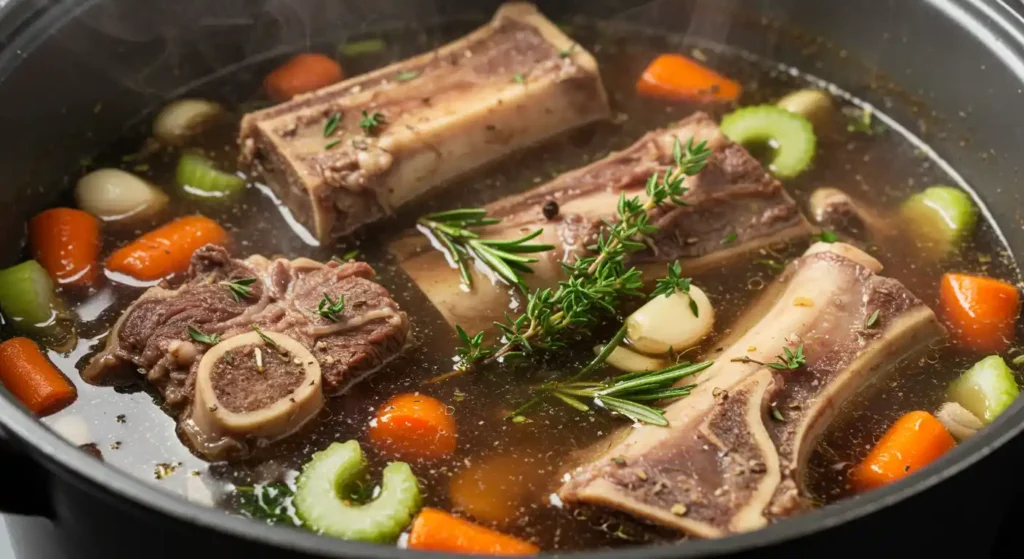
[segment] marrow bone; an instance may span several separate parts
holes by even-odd
[[[477,167],[590,121],[608,118],[610,109],[595,59],[528,3],[503,4],[489,24],[456,41],[432,51],[244,116],[239,137],[243,164],[255,167],[295,216],[321,241],[351,232],[362,225],[392,214],[395,208]],[[359,124],[363,112],[383,114],[383,123],[371,134],[364,133]],[[335,132],[325,139],[324,123],[335,114],[341,115]]]
[[[698,385],[688,397],[675,401],[665,409],[669,427],[639,426],[591,463],[574,470],[558,494],[567,503],[588,503],[618,509],[694,536],[712,538],[757,529],[772,520],[804,510],[810,506],[803,485],[803,471],[816,440],[844,401],[898,362],[944,335],[934,313],[897,281],[877,275],[882,266],[873,258],[850,245],[817,243],[793,264],[737,324],[719,354],[707,356],[716,362],[695,379]],[[773,362],[785,347],[794,350],[802,345],[807,363],[795,369],[778,370],[759,364]],[[869,326],[865,321],[877,311],[878,319]]]
[[[280,439],[296,431],[319,412],[324,404],[320,365],[311,353],[299,342],[284,334],[273,332],[264,333],[278,348],[268,344],[256,331],[232,337],[217,344],[204,355],[198,366],[191,420],[195,428],[186,430],[196,447],[203,447],[220,438],[252,436],[269,441]],[[270,386],[269,376],[273,376],[276,387]]]

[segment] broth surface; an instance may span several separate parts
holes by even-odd
[[[375,480],[385,463],[366,443],[366,431],[376,409],[394,394],[419,390],[449,404],[458,424],[458,450],[447,459],[412,465],[421,482],[426,505],[450,510],[449,485],[453,476],[472,464],[492,460],[496,472],[507,472],[507,501],[493,507],[513,512],[493,526],[554,551],[673,541],[678,535],[605,510],[562,507],[555,494],[568,458],[624,427],[623,420],[604,414],[582,414],[563,406],[546,406],[516,424],[503,417],[530,397],[529,387],[554,371],[577,367],[589,360],[594,340],[583,340],[559,356],[536,362],[527,370],[506,368],[426,386],[423,381],[451,370],[457,338],[434,307],[386,253],[387,242],[404,232],[425,212],[480,205],[523,191],[631,144],[644,133],[701,109],[718,118],[727,108],[655,101],[634,94],[634,80],[657,54],[672,50],[710,58],[718,70],[745,85],[744,104],[773,101],[785,93],[809,85],[803,78],[773,64],[731,51],[696,51],[679,37],[637,34],[613,26],[578,24],[569,33],[596,56],[615,111],[615,121],[593,124],[507,158],[403,209],[398,217],[326,246],[313,246],[292,225],[265,185],[250,183],[243,194],[230,202],[188,198],[173,186],[177,151],[137,155],[145,133],[131,134],[90,163],[90,167],[121,166],[161,186],[173,199],[166,213],[131,229],[104,228],[104,255],[173,216],[201,213],[223,224],[233,239],[232,255],[303,256],[325,261],[353,250],[376,269],[380,281],[411,318],[416,345],[340,397],[331,398],[315,424],[237,464],[208,463],[192,455],[175,433],[175,422],[144,387],[130,389],[91,386],[81,380],[78,371],[102,343],[112,324],[145,287],[111,281],[89,297],[63,294],[79,316],[80,341],[72,353],[49,355],[79,388],[79,401],[44,421],[79,444],[95,443],[109,464],[199,502],[211,501],[236,510],[242,505],[230,495],[231,486],[280,481],[331,442],[355,439],[362,442]],[[851,494],[848,473],[896,417],[915,409],[934,409],[943,402],[945,386],[981,356],[942,344],[891,372],[849,402],[821,439],[810,462],[808,485],[816,500],[826,504]],[[893,129],[874,135],[848,134],[845,142],[821,143],[812,168],[784,185],[805,211],[811,190],[833,185],[880,210],[894,208],[909,195],[933,184],[953,184],[929,156]],[[1016,282],[1019,274],[990,223],[981,221],[971,243],[951,261],[930,264],[920,260],[914,239],[903,237],[868,250],[885,265],[884,275],[898,279],[929,306],[936,306],[938,278],[946,271],[976,272]],[[777,274],[781,265],[802,253],[807,244],[777,247],[745,262],[693,278],[715,303],[717,329],[706,349]],[[224,103],[234,112],[198,140],[197,145],[223,168],[234,169],[238,151],[234,141],[240,115],[260,103],[259,80],[267,68],[258,65],[204,86],[199,94]],[[401,29],[383,36],[388,46],[383,51],[341,59],[348,75],[356,75],[428,49],[468,31],[470,26],[452,25],[414,33]],[[607,339],[615,325],[608,325],[597,338]]]

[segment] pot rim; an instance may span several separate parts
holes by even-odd
[[[410,557],[448,557],[442,553],[409,551],[390,546],[342,541],[299,530],[261,524],[245,518],[195,504],[128,473],[95,460],[43,425],[0,385],[0,436],[13,436],[14,447],[36,459],[56,475],[79,485],[103,500],[115,500],[144,512],[161,514],[197,528],[205,528],[282,550],[292,550],[327,557],[354,557],[371,556],[383,559],[406,559]],[[655,559],[720,556],[793,540],[862,518],[924,492],[972,466],[1024,432],[1024,398],[1020,399],[990,426],[917,474],[898,483],[787,519],[761,529],[716,540],[689,540],[683,545],[630,548],[597,552],[587,551],[556,554],[560,556],[608,559],[638,554]],[[1024,16],[1004,0],[923,0],[977,38],[1024,84]],[[65,0],[26,16],[14,25],[20,36],[6,44],[4,50],[31,50],[48,32],[79,12],[82,1]],[[0,10],[0,19],[18,17],[17,8],[28,3],[15,0]],[[0,73],[12,61],[0,53]]]

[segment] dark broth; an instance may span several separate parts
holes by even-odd
[[[617,116],[614,123],[597,123],[509,158],[403,210],[400,216],[329,246],[313,247],[295,233],[263,186],[251,184],[241,197],[228,203],[185,198],[172,185],[177,152],[160,152],[142,159],[132,158],[145,134],[131,134],[95,160],[95,166],[120,166],[163,186],[173,199],[168,214],[131,230],[105,228],[106,253],[172,216],[200,212],[222,223],[233,236],[235,256],[255,253],[324,259],[355,249],[377,270],[381,282],[413,320],[417,346],[328,405],[313,426],[239,464],[209,464],[193,456],[176,435],[174,422],[142,387],[128,390],[89,386],[80,380],[77,370],[100,345],[115,319],[144,289],[113,282],[87,298],[64,294],[80,313],[81,343],[68,355],[50,354],[80,389],[78,402],[45,421],[67,435],[83,426],[89,432],[71,436],[77,443],[97,443],[107,463],[201,502],[207,487],[215,501],[229,508],[239,504],[228,496],[229,486],[281,480],[332,441],[363,440],[375,409],[394,394],[419,390],[450,404],[458,424],[459,447],[452,458],[414,465],[428,505],[450,510],[449,478],[467,465],[496,456],[508,456],[519,465],[510,475],[509,487],[523,487],[523,497],[510,505],[516,512],[497,527],[548,549],[577,549],[671,540],[679,537],[621,515],[591,508],[563,509],[550,497],[559,484],[567,458],[624,426],[622,420],[558,407],[541,408],[519,424],[502,418],[528,396],[528,386],[550,372],[576,365],[589,358],[592,339],[528,371],[516,370],[465,376],[433,386],[422,381],[450,370],[456,339],[443,318],[386,254],[387,240],[407,229],[423,212],[486,203],[532,187],[565,170],[576,168],[632,143],[646,131],[678,119],[701,107],[719,116],[724,109],[641,99],[632,92],[635,78],[656,54],[670,49],[693,53],[681,38],[620,32],[611,27],[576,25],[572,35],[597,56]],[[811,460],[808,484],[817,500],[829,503],[850,493],[847,473],[896,416],[913,409],[933,409],[942,402],[944,386],[979,357],[943,346],[905,364],[848,404],[825,434]],[[853,134],[820,146],[814,167],[785,186],[804,208],[811,190],[825,185],[840,188],[879,208],[890,208],[924,186],[952,181],[920,148],[894,130],[875,135]],[[1017,273],[990,224],[983,222],[972,243],[953,262],[927,265],[917,259],[913,239],[897,239],[890,245],[869,248],[886,266],[885,274],[899,279],[928,304],[935,303],[939,276],[949,268],[1016,280]],[[782,247],[770,254],[695,278],[715,303],[719,330],[729,324],[779,271],[762,261],[783,262],[803,252],[805,245]],[[236,113],[197,142],[225,168],[235,168],[237,118],[258,101],[259,79],[275,60],[248,67],[202,87],[199,92],[233,107]],[[745,84],[744,103],[768,102],[807,83],[792,72],[739,53],[704,49],[704,53],[721,72]],[[422,51],[470,29],[464,26],[448,26],[414,33],[402,29],[386,35],[386,51],[341,60],[351,76]],[[384,461],[364,443],[375,476]]]

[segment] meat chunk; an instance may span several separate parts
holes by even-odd
[[[395,208],[457,176],[507,154],[587,122],[608,117],[610,111],[595,59],[528,4],[513,3],[502,6],[489,24],[459,40],[430,52],[245,116],[239,136],[243,163],[254,165],[298,219],[320,239],[346,234],[362,225],[390,214]],[[380,125],[364,131],[359,123],[372,113],[381,114]],[[325,123],[335,115],[340,115],[335,132],[325,135]]]
[[[484,238],[514,238],[541,227],[545,232],[535,241],[560,247],[543,255],[527,279],[532,287],[549,285],[561,278],[561,261],[571,262],[591,247],[605,220],[614,220],[620,195],[645,197],[644,190],[648,178],[655,172],[664,173],[671,165],[674,142],[706,141],[713,152],[703,172],[687,179],[686,206],[667,207],[652,214],[652,223],[660,228],[648,241],[650,249],[634,255],[633,262],[657,277],[664,274],[664,263],[679,259],[686,273],[691,274],[717,266],[769,244],[809,236],[811,228],[786,190],[743,147],[728,140],[709,116],[698,112],[668,128],[651,131],[627,149],[557,178],[530,191],[488,205],[489,214],[503,221],[483,231]],[[507,286],[496,286],[476,271],[472,289],[467,294],[459,283],[459,276],[421,234],[414,234],[394,242],[390,249],[405,270],[451,324],[457,323],[469,330],[485,328],[508,308],[509,298]],[[544,214],[544,205],[553,201],[558,205],[558,214],[549,219]]]
[[[560,491],[562,500],[609,506],[699,537],[718,537],[759,528],[772,519],[805,509],[808,503],[802,490],[803,469],[816,439],[843,400],[907,356],[944,335],[934,313],[897,281],[877,275],[882,266],[867,254],[849,245],[818,243],[792,265],[738,326],[713,364],[697,378],[695,391],[665,408],[670,427],[639,426],[594,462],[575,470]],[[762,364],[776,361],[784,347],[794,351],[802,345],[806,365],[779,370]]]
[[[209,245],[196,252],[184,283],[177,287],[162,285],[151,288],[132,304],[114,326],[104,350],[90,361],[82,375],[89,382],[101,382],[117,371],[138,370],[164,395],[165,405],[200,452],[210,457],[239,456],[249,452],[249,439],[276,440],[296,430],[323,406],[323,394],[333,395],[401,353],[409,333],[408,319],[384,288],[373,282],[374,270],[365,263],[324,264],[303,258],[269,260],[256,254],[243,261],[232,259],[223,248]],[[326,293],[333,302],[344,301],[344,308],[335,314],[317,312]],[[249,289],[244,295],[230,289],[230,282]]]

